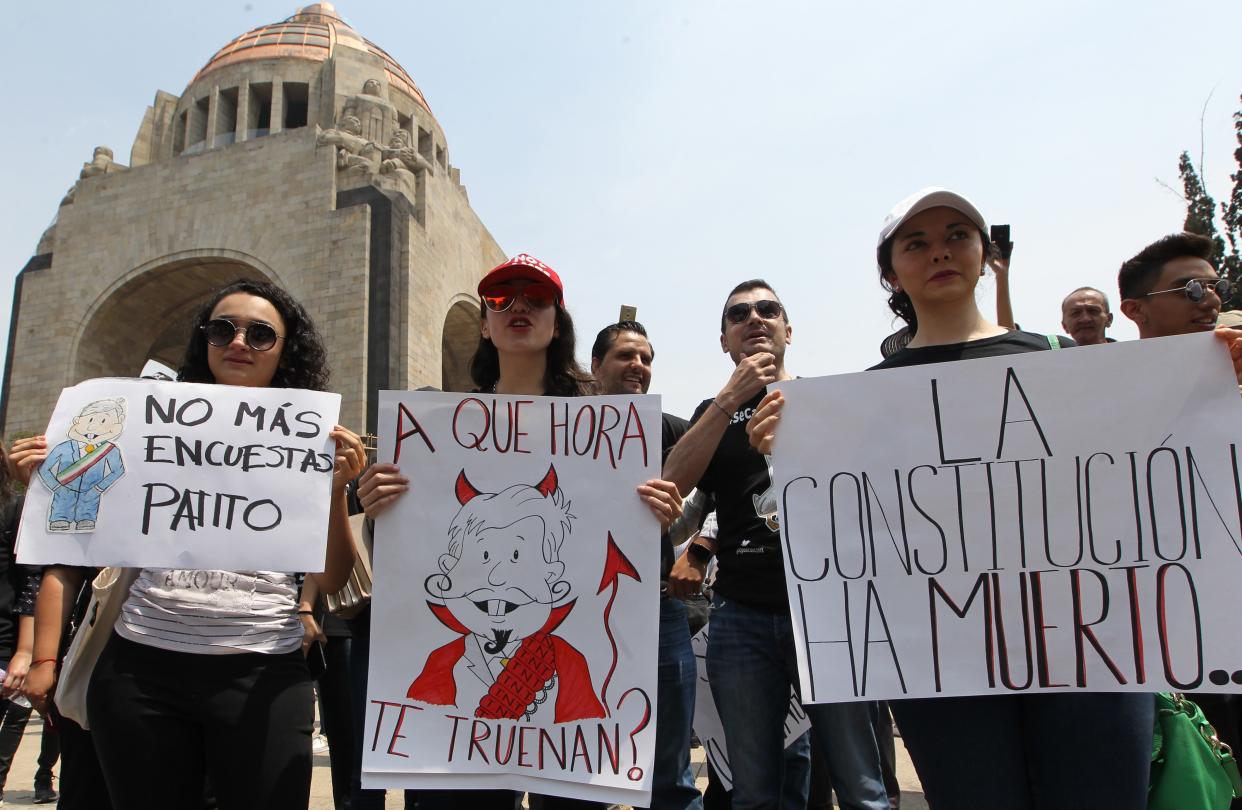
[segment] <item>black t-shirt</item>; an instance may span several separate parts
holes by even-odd
[[[882,369],[1009,355],[1032,351],[1049,350],[1052,346],[1048,336],[1020,331],[1011,331],[1001,335],[959,343],[902,349],[871,368]],[[1076,343],[1068,337],[1056,336],[1061,348],[1076,347]]]
[[[689,424],[686,420],[668,413],[662,413],[662,441],[663,459],[666,460],[674,445],[688,430]],[[674,549],[670,538],[666,532],[661,538],[661,580],[666,582],[674,562],[673,555]]]
[[[718,527],[717,573],[714,587],[720,594],[754,607],[775,611],[788,610],[776,504],[767,458],[750,446],[745,427],[766,392],[761,391],[733,414],[698,487],[715,498]],[[707,409],[717,407],[710,398],[699,405],[691,421],[692,426]]]

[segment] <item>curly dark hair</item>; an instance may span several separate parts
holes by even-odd
[[[216,382],[207,362],[208,345],[202,328],[210,319],[212,311],[224,297],[237,293],[243,293],[265,299],[275,307],[285,324],[285,333],[279,365],[270,385],[274,387],[296,388],[320,391],[326,390],[329,378],[329,370],[322,340],[309,314],[303,306],[283,289],[268,282],[239,279],[220,289],[199,311],[193,321],[188,345],[178,373],[178,381],[209,383]]]
[[[912,337],[917,333],[917,318],[911,299],[905,291],[894,288],[890,279],[894,277],[892,250],[897,235],[895,232],[877,248],[877,262],[879,269],[881,284],[890,294],[887,302],[890,310],[907,324],[908,334]],[[999,255],[999,250],[987,233],[976,227],[975,231],[979,233],[983,248],[983,270],[991,259]]]
[[[557,335],[553,338],[546,351],[547,361],[544,380],[544,395],[561,396],[581,396],[595,393],[593,379],[578,363],[575,356],[576,342],[573,320],[567,310],[557,303],[556,308]],[[480,391],[491,391],[500,378],[499,352],[491,340],[481,336],[471,362],[471,378]],[[486,310],[480,302],[480,317],[486,319]]]

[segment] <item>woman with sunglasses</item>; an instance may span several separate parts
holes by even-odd
[[[297,611],[298,581],[296,574],[267,571],[212,571],[143,569],[130,591],[112,635],[93,672],[87,700],[91,731],[113,805],[130,810],[201,807],[205,778],[222,810],[284,808],[304,810],[309,802],[314,692],[303,650],[304,630]],[[238,281],[218,291],[197,315],[178,377],[184,382],[324,390],[329,376],[322,342],[305,309],[283,290],[269,283]],[[349,576],[356,554],[347,518],[346,484],[360,472],[365,456],[359,437],[338,425],[329,434],[336,444],[326,560],[323,573],[312,574],[325,592],[339,590]],[[35,663],[28,687],[44,700],[53,686],[60,631],[85,571],[55,566],[49,570],[36,612]]]
[[[591,377],[576,363],[574,322],[564,306],[563,285],[557,272],[534,256],[519,254],[489,271],[478,285],[481,318],[479,343],[472,360],[471,374],[478,391],[508,395],[535,395],[576,396],[594,393]],[[373,464],[363,475],[357,492],[368,517],[374,518],[408,489],[408,481],[394,464]],[[420,791],[419,807],[427,810],[454,808],[513,810],[520,795],[508,790],[488,791]],[[681,498],[674,483],[654,479],[638,487],[638,494],[660,521],[663,529],[681,514]],[[544,808],[603,807],[598,803],[552,797],[533,797],[532,806],[541,801]]]
[[[918,773],[930,807],[939,810],[1012,810],[1094,808],[1137,810],[1146,807],[1154,712],[1153,698],[1147,694],[1067,693],[891,700],[891,710]],[[877,257],[881,283],[889,293],[889,308],[906,322],[914,339],[874,368],[892,368],[1052,349],[1047,336],[1005,329],[987,320],[976,306],[975,286],[994,251],[983,216],[967,199],[944,189],[925,189],[898,203],[886,219],[878,239]],[[769,454],[784,400],[779,391],[766,395],[748,427],[754,447]],[[1061,346],[1075,345],[1067,337],[1058,338]]]

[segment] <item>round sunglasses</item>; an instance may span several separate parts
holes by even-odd
[[[238,332],[243,333],[246,345],[256,351],[263,352],[272,349],[283,336],[278,335],[274,327],[262,321],[255,321],[246,326],[239,326],[229,319],[216,317],[201,327],[207,342],[214,347],[225,347],[233,341]]]
[[[498,285],[483,292],[481,296],[484,305],[493,312],[504,312],[511,308],[517,298],[521,297],[532,310],[541,310],[555,303],[560,298],[557,289],[551,284],[535,283],[521,287]]]
[[[766,320],[773,320],[779,317],[783,310],[782,305],[775,300],[765,299],[752,302],[739,302],[727,308],[725,312],[725,319],[732,324],[742,324],[748,320],[753,309],[762,318]]]
[[[1150,292],[1145,295],[1150,296],[1166,293],[1177,292],[1183,292],[1187,299],[1193,302],[1201,301],[1209,290],[1213,291],[1219,299],[1223,301],[1229,298],[1234,287],[1228,279],[1192,279],[1183,286],[1164,290]]]

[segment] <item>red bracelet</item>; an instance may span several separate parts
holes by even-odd
[[[54,658],[45,658],[32,661],[31,666],[36,666],[45,663],[56,663],[58,659]]]

